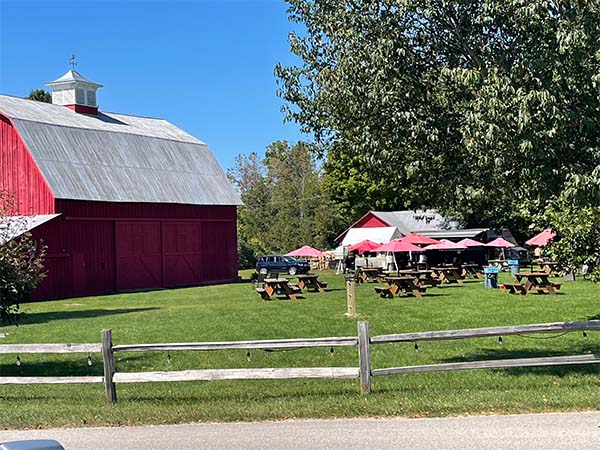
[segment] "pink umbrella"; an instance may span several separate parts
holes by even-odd
[[[457,243],[444,239],[443,239],[437,244],[432,244],[427,246],[422,249],[424,250],[464,250],[467,248],[466,247]]]
[[[369,240],[364,240],[360,242],[349,247],[349,251],[358,251],[360,255],[361,254],[372,251],[382,245]]]
[[[440,241],[433,239],[418,233],[412,233],[408,235],[401,238],[402,241],[405,242],[413,244],[436,244],[440,242]]]
[[[423,249],[415,245],[406,242],[400,239],[396,239],[382,245],[373,251],[382,252],[422,252]]]
[[[516,245],[500,237],[484,245],[487,247],[504,248],[508,248],[515,247]]]
[[[525,242],[526,245],[533,246],[544,246],[548,244],[557,234],[548,228],[542,231],[542,232]]]
[[[480,242],[469,238],[466,238],[462,240],[457,243],[468,248],[471,247],[480,247],[484,246],[484,244]]]
[[[322,257],[327,256],[327,254],[307,245],[286,254],[286,256],[303,257]]]

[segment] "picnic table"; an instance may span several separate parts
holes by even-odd
[[[540,264],[541,270],[552,276],[560,276],[560,271],[561,273],[562,269],[559,263],[551,261],[541,261]]]
[[[433,267],[432,270],[439,280],[440,283],[446,282],[449,283],[456,283],[462,285],[462,277],[459,272],[459,268],[455,267]]]
[[[284,278],[265,278],[263,288],[256,288],[256,292],[265,300],[270,300],[275,295],[281,295],[292,300],[296,300],[296,294],[301,292],[300,286],[290,283],[288,279]]]
[[[426,291],[425,287],[419,285],[413,276],[385,276],[386,285],[382,287],[374,287],[375,291],[380,294],[381,297],[386,298],[392,298],[397,295],[413,295],[416,297],[421,297],[421,293]]]
[[[516,274],[515,273],[516,283],[504,283],[505,288],[511,293],[517,293],[524,295],[530,291],[536,291],[541,294],[547,293],[551,295],[556,295],[556,291],[560,288],[561,284],[552,282],[548,279],[549,274],[545,272],[521,272]]]
[[[497,267],[501,270],[503,270],[508,267],[508,260],[504,259],[489,259],[488,262],[489,266]]]
[[[481,265],[477,264],[462,264],[461,267],[462,273],[461,271],[461,276],[464,278],[469,277],[473,278],[482,279],[483,278],[483,274]]]
[[[382,268],[372,268],[362,267],[357,269],[356,276],[357,282],[361,283],[364,282],[372,282],[379,281],[383,274]]]
[[[398,271],[399,274],[406,276],[410,276],[414,277],[418,285],[423,286],[435,287],[439,284],[439,280],[434,276],[432,270],[412,270],[408,269]]]
[[[324,288],[327,286],[327,282],[319,281],[318,279],[318,275],[314,274],[297,274],[298,284],[298,288],[303,289],[312,290],[318,292],[324,292]]]

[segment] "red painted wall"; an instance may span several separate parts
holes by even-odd
[[[6,190],[14,196],[17,208],[14,214],[19,215],[48,214],[54,213],[54,197],[41,173],[17,131],[6,117],[0,115],[0,190]]]
[[[43,240],[48,249],[47,267],[49,276],[35,293],[34,299],[61,298],[109,293],[121,291],[207,284],[234,281],[237,277],[236,207],[227,206],[208,206],[95,202],[56,200],[56,209],[62,216],[34,229],[34,237]]]
[[[368,212],[351,227],[354,228],[365,228],[386,227],[390,226],[388,223],[380,219],[374,215],[370,212]]]

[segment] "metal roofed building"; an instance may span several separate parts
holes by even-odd
[[[120,291],[227,282],[237,278],[236,207],[242,203],[208,146],[165,120],[98,111],[96,91],[101,86],[86,79],[75,71],[71,71],[52,83],[54,105],[0,94],[0,188],[13,194],[18,204],[15,214],[26,216],[59,215],[33,229],[34,238],[43,240],[48,249],[47,265],[48,276],[35,294],[36,299],[57,298],[100,294]]]
[[[458,223],[448,220],[434,210],[410,210],[389,212],[377,211],[369,211],[335,239],[342,245],[352,245],[347,242],[354,241],[370,234],[385,235],[392,226],[398,230],[392,237],[401,237],[416,232],[435,239],[442,239],[459,240],[466,237],[470,238],[487,236],[489,228],[482,228],[460,229]]]

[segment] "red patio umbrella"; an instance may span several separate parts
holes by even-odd
[[[438,243],[429,245],[423,248],[423,250],[464,250],[467,248],[466,247],[457,243],[444,239],[443,239]]]
[[[405,242],[413,244],[436,244],[440,242],[440,241],[433,239],[418,233],[412,233],[408,235],[401,238],[402,241]]]
[[[377,248],[381,246],[381,244],[376,243],[367,239],[353,245],[349,247],[349,251],[358,251],[360,255],[361,254],[372,251]]]
[[[458,242],[458,244],[462,245],[468,248],[473,247],[480,247],[484,246],[484,244],[480,242],[469,238],[466,238]]]
[[[544,246],[548,244],[557,234],[548,228],[542,231],[542,232],[525,242],[526,245],[533,246]]]
[[[421,252],[424,250],[417,246],[399,239],[396,239],[382,245],[374,250],[378,252]]]
[[[516,245],[500,237],[499,237],[494,240],[484,245],[487,247],[504,248],[508,248],[515,247]]]
[[[300,248],[290,252],[284,256],[313,257],[322,257],[327,256],[327,254],[307,245]]]

